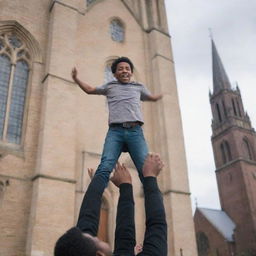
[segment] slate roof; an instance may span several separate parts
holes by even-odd
[[[213,90],[214,94],[218,93],[220,90],[227,89],[231,89],[231,84],[225,70],[220,57],[218,53],[217,49],[213,40],[211,40],[212,48],[212,61],[213,79]]]
[[[231,242],[235,241],[234,240],[233,238],[234,230],[236,226],[234,222],[232,220],[224,211],[220,210],[203,208],[197,208],[212,225],[224,236],[224,238]]]

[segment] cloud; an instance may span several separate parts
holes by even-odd
[[[219,53],[231,82],[238,82],[241,92],[245,110],[247,110],[251,119],[253,126],[256,126],[256,110],[255,106],[256,84],[256,78],[255,74],[256,66],[256,0],[217,0],[213,1],[197,0],[193,1],[189,0],[166,0],[167,14],[169,21],[169,27],[172,41],[180,104],[182,116],[190,184],[192,195],[192,202],[194,206],[194,197],[197,197],[199,206],[217,208],[219,207],[218,196],[215,173],[215,168],[210,137],[212,133],[211,128],[211,121],[212,117],[208,94],[211,87],[212,89],[211,47],[208,28],[212,28],[213,34]]]

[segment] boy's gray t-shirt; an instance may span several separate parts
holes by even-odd
[[[100,95],[104,95],[107,97],[109,112],[109,124],[117,123],[132,122],[138,121],[144,124],[141,108],[141,101],[149,100],[149,97],[151,94],[148,89],[145,88],[145,86],[139,83],[131,82],[127,84],[123,84],[117,81],[112,81],[96,88],[95,94]]]

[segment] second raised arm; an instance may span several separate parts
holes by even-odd
[[[78,83],[78,85],[82,90],[88,94],[93,94],[95,92],[96,88],[91,86],[84,82],[82,82],[79,78],[78,80],[77,74],[78,76],[78,72],[75,66],[72,70],[71,74],[72,78],[77,85]]]

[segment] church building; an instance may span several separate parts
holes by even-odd
[[[133,79],[144,84],[154,94],[163,93],[163,99],[155,103],[143,103],[144,124],[143,129],[150,151],[159,152],[166,166],[158,178],[160,188],[163,195],[168,225],[168,251],[171,256],[193,256],[197,255],[188,179],[182,126],[170,36],[168,27],[164,0],[0,0],[0,236],[0,256],[52,256],[55,243],[59,236],[76,223],[81,201],[90,180],[87,174],[87,167],[96,168],[99,163],[108,126],[108,111],[104,97],[95,95],[86,95],[71,79],[71,69],[77,67],[79,78],[93,86],[99,86],[113,78],[110,69],[112,61],[118,57],[125,56],[131,59],[135,66]],[[110,183],[103,194],[99,237],[113,245],[118,190]],[[143,241],[145,226],[144,199],[142,187],[133,163],[128,154],[124,152],[120,161],[125,163],[132,173],[135,200],[136,234],[138,244]],[[250,141],[249,134],[246,138]]]
[[[212,144],[216,168],[216,175],[221,206],[221,210],[208,209],[204,208],[197,208],[194,217],[198,251],[199,256],[208,256],[212,255],[221,256],[256,256],[256,136],[255,131],[251,124],[250,119],[244,108],[239,87],[233,88],[226,73],[216,48],[214,41],[212,40],[213,92],[209,94],[212,113]]]

